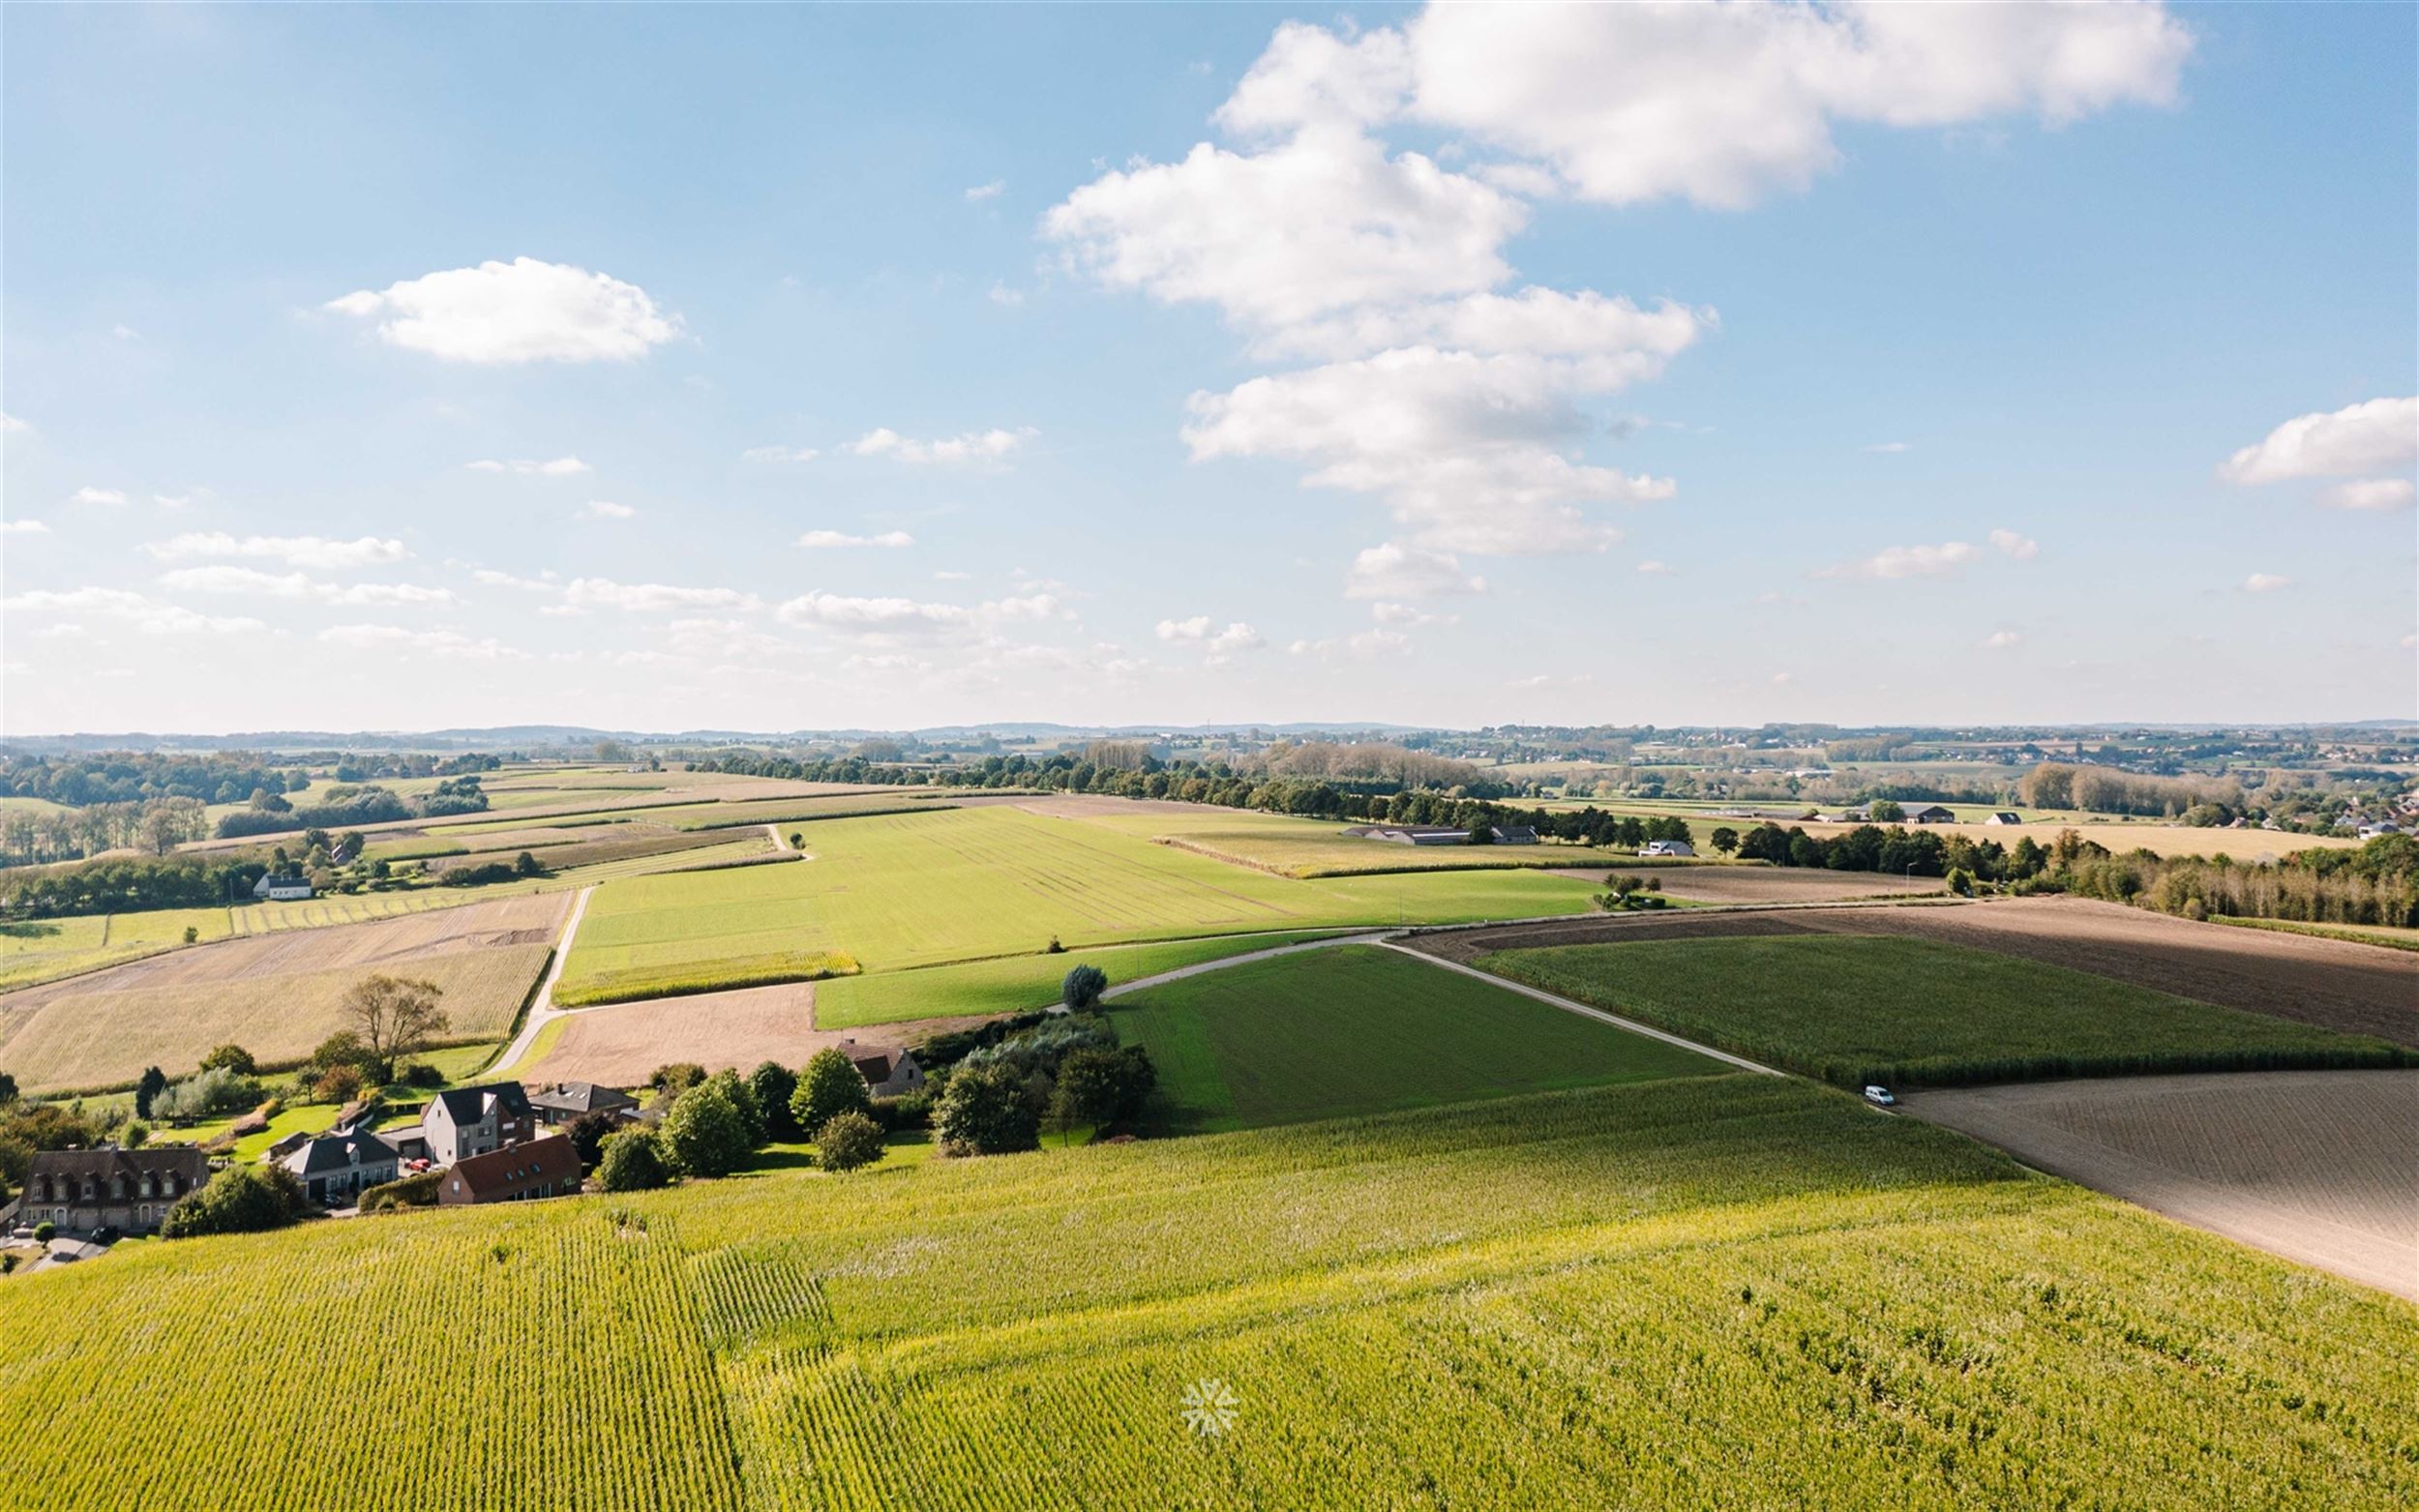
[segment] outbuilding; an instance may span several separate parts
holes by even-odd
[[[1674,840],[1657,840],[1649,842],[1640,847],[1637,853],[1641,857],[1663,858],[1695,858],[1695,853],[1690,842]]]

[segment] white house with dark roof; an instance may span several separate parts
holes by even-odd
[[[363,1189],[397,1179],[400,1162],[395,1147],[366,1130],[314,1137],[284,1158],[281,1163],[300,1179],[313,1201],[339,1206],[357,1198]]]
[[[302,901],[314,898],[314,886],[307,876],[264,875],[255,884],[253,890],[255,898],[267,901]]]
[[[437,1164],[450,1167],[463,1159],[519,1144],[537,1137],[538,1123],[523,1088],[520,1082],[498,1082],[434,1093],[423,1114],[421,1126],[430,1158]]]

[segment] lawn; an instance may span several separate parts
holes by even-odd
[[[1966,947],[1910,939],[1841,935],[1643,941],[1499,952],[1478,959],[1481,967],[1746,1056],[1853,1087],[1869,1082],[1945,1085],[2100,1075],[2402,1064],[2419,1057],[2377,1041],[2178,997],[2111,979]]]
[[[722,964],[845,956],[868,973],[1041,951],[1055,935],[1070,948],[1153,939],[1351,925],[1465,922],[1586,911],[1594,883],[1544,875],[1461,872],[1307,880],[1282,878],[1076,820],[1046,818],[1001,806],[828,820],[814,827],[811,861],[774,867],[613,882],[592,899],[562,980],[575,994],[600,984],[675,975],[705,987]]]
[[[1223,1131],[1602,1083],[1714,1075],[1729,1069],[1705,1056],[1587,1019],[1399,951],[1358,945],[1307,950],[1162,984],[1110,1004],[1121,1039],[1147,1048],[1161,1079],[1153,1123],[1184,1131]]]
[[[1215,937],[994,959],[956,965],[838,978],[817,985],[815,1021],[821,1028],[846,1028],[946,1017],[1015,1013],[1058,1002],[1065,974],[1077,964],[1092,964],[1107,973],[1112,988],[1169,970],[1317,937],[1318,932],[1283,932],[1278,934]]]
[[[1975,1143],[1801,1082],[1737,1076],[1575,1090],[1349,1121],[833,1174],[777,1170],[657,1193],[426,1211],[256,1236],[142,1243],[92,1263],[0,1282],[0,1337],[31,1342],[0,1376],[0,1423],[19,1501],[55,1507],[344,1507],[357,1512],[582,1501],[669,1512],[726,1507],[1742,1506],[1821,1508],[2407,1506],[2419,1500],[2419,1450],[2405,1408],[2419,1392],[2419,1314],[2407,1305],[2023,1171]],[[1186,1429],[1183,1393],[1207,1379],[1234,1398],[1235,1417],[1213,1438]],[[362,1423],[426,1420],[408,1454]]]

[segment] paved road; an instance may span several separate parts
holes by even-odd
[[[531,1004],[522,1029],[490,1065],[491,1070],[499,1071],[515,1066],[530,1050],[543,1026],[564,1011],[553,1008],[552,994],[564,968],[576,934],[595,887],[591,885],[579,893],[551,960],[548,971]]]

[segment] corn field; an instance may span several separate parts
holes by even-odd
[[[1742,1077],[1569,1092],[1341,1122],[832,1177],[788,1171],[656,1193],[318,1224],[296,1233],[135,1245],[63,1272],[0,1281],[0,1434],[12,1447],[0,1505],[187,1508],[1419,1506],[2391,1507],[2419,1501],[2419,1318],[2410,1307],[2026,1172],[1980,1146],[1802,1083]]]

